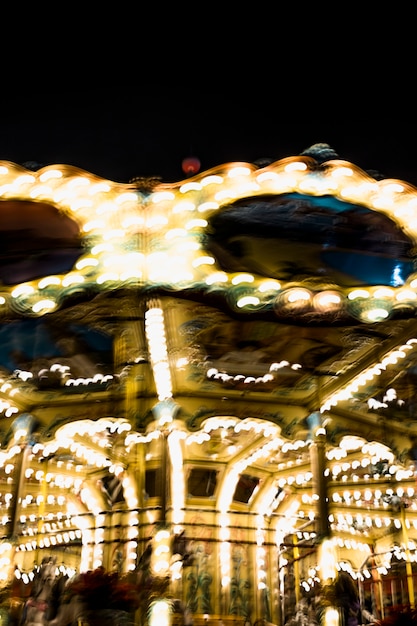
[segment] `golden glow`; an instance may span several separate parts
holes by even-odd
[[[162,309],[155,304],[157,303],[152,303],[145,315],[145,327],[149,345],[150,353],[159,400],[164,400],[172,396],[172,389],[170,371],[169,367],[163,313]]]
[[[151,559],[151,568],[154,574],[154,575],[163,577],[168,575],[170,566],[171,550],[170,546],[171,538],[170,530],[162,529],[156,532],[153,539],[153,547]]]
[[[386,368],[402,359],[406,357],[409,352],[417,347],[417,338],[410,338],[406,343],[388,352],[381,361],[364,370],[350,381],[348,385],[326,399],[324,401],[320,409],[321,413],[332,409],[330,408],[335,406],[340,402],[350,400],[360,387],[366,384],[376,376],[379,376]]]
[[[330,607],[326,607],[325,611],[324,620],[324,626],[340,626],[339,617],[339,612],[337,608]]]
[[[320,576],[329,576],[333,561],[329,555],[337,559],[337,550],[343,547],[368,554],[370,548],[362,539],[361,528],[394,528],[396,515],[383,514],[385,496],[410,499],[408,516],[416,514],[414,472],[400,465],[388,446],[345,435],[338,446],[330,447],[327,452],[327,464],[330,474],[330,498],[337,506],[337,517],[331,515],[332,528],[338,535],[336,543],[326,543]],[[83,563],[90,566],[101,561],[104,520],[102,497],[92,481],[87,480],[87,470],[84,465],[102,467],[104,459],[100,451],[111,457],[114,453],[104,446],[104,434],[109,431],[126,435],[125,444],[148,446],[158,434],[157,430],[151,431],[145,436],[130,432],[130,426],[126,421],[118,419],[102,419],[97,422],[86,420],[63,425],[56,433],[55,439],[44,446],[37,444],[32,451],[41,457],[54,456],[59,447],[71,449],[79,455],[80,464],[62,463],[46,472],[27,467],[25,474],[34,491],[26,494],[24,507],[37,499],[36,481],[48,483],[48,502],[59,504],[60,512],[66,508],[67,519],[62,524],[57,513],[46,520],[42,532],[50,532],[49,525],[60,523],[59,533],[49,539],[62,544],[72,530],[71,525],[76,524],[86,546]],[[257,467],[279,451],[296,453],[301,459],[309,456],[309,443],[301,440],[287,441],[281,438],[279,428],[270,422],[256,419],[240,420],[234,417],[206,419],[198,432],[187,434],[177,421],[171,423],[168,438],[168,446],[172,467],[173,510],[171,523],[179,528],[184,515],[186,478],[183,467],[187,454],[183,454],[182,445],[202,445],[214,436],[226,441],[230,436],[230,432],[246,434],[257,444],[250,451],[244,446],[234,465],[230,465],[220,485],[218,535],[221,542],[221,580],[227,587],[231,574],[230,527],[233,523],[232,495],[241,474]],[[276,498],[283,498],[279,516],[275,520],[277,538],[281,533],[298,532],[297,527],[304,518],[307,525],[314,520],[314,513],[306,508],[317,506],[311,486],[303,492],[303,498],[285,499],[286,490],[296,487],[304,489],[308,485],[312,486],[313,476],[309,465],[293,463],[291,453],[287,462],[281,462],[278,467],[280,479],[275,485],[271,483],[260,495],[257,510],[259,514],[255,521],[257,549],[256,558],[259,589],[266,584],[264,551],[265,529]],[[123,491],[131,510],[125,523],[129,541],[136,542],[139,522],[135,475],[122,466],[119,461],[108,459],[109,469],[122,479]],[[364,478],[356,488],[346,484],[344,477],[356,469],[376,467],[381,459],[390,464],[392,478],[396,480],[397,488],[390,490]],[[158,537],[158,571],[171,570],[170,555],[170,531],[161,528],[162,532]],[[7,454],[0,455],[0,460],[10,476],[13,472],[15,460],[21,452],[21,445],[14,445]],[[40,540],[44,546],[46,541],[35,533],[27,534],[19,549],[36,550]],[[20,518],[27,528],[37,524],[37,516],[25,516],[23,507]],[[315,534],[305,528],[299,539],[311,540]],[[94,513],[96,518],[92,527],[93,517],[85,518],[86,511]],[[90,454],[82,444],[83,440],[90,447]],[[11,495],[4,500],[11,506]],[[352,534],[353,527],[358,528],[358,533]],[[350,510],[342,511],[343,506],[348,506]],[[349,537],[338,536],[349,532]],[[133,560],[129,560],[131,569],[134,565]]]
[[[165,599],[159,599],[152,602],[150,606],[149,617],[149,626],[170,626],[172,622],[171,608],[170,601]]]
[[[172,518],[173,524],[178,525],[184,521],[185,499],[185,488],[186,480],[184,475],[183,458],[181,443],[186,434],[174,429],[168,436],[168,443],[172,468],[171,475],[172,507],[173,507]]]
[[[336,577],[337,571],[337,557],[336,553],[335,544],[332,540],[325,540],[320,544],[319,551],[319,556],[318,561],[321,579],[323,582],[326,581],[332,580]]]
[[[297,156],[284,159],[259,170],[252,164],[230,163],[196,176],[192,180],[156,186],[147,198],[127,185],[112,182],[69,166],[49,166],[31,173],[20,166],[8,163],[0,163],[0,197],[4,199],[21,199],[48,202],[74,219],[86,235],[85,253],[76,263],[78,274],[73,270],[71,280],[67,275],[45,278],[3,289],[0,299],[0,309],[17,306],[31,314],[43,315],[54,308],[74,283],[86,290],[93,284],[109,289],[133,280],[138,284],[158,284],[191,286],[197,282],[220,286],[233,301],[232,287],[237,276],[224,273],[213,258],[207,258],[204,249],[204,237],[210,216],[228,202],[251,196],[297,192],[318,195],[331,195],[344,201],[361,204],[394,220],[413,241],[417,242],[417,191],[405,183],[389,180],[376,181],[356,166],[336,159],[327,163],[326,168],[318,172],[310,158]],[[236,292],[235,307],[256,309],[266,306],[291,306],[294,316],[304,305],[323,314],[345,310],[362,321],[374,323],[389,317],[394,307],[415,307],[417,303],[417,278],[412,274],[404,285],[390,289],[380,286],[331,292],[315,287],[314,292],[292,287],[289,292],[285,280],[274,281],[269,288],[263,277],[253,276],[244,298]],[[178,241],[192,238],[193,244],[182,259],[184,248],[179,252]],[[47,286],[51,290],[46,303],[37,293]],[[136,248],[137,256],[131,256],[132,248]],[[285,299],[277,297],[286,292]],[[205,220],[198,219],[204,213]]]
[[[222,209],[222,202],[252,194],[306,191],[316,194],[332,194],[343,199],[365,198],[370,207],[397,219],[416,240],[415,215],[417,201],[404,185],[384,185],[368,179],[353,167],[329,165],[329,172],[313,175],[306,160],[295,159],[277,163],[261,171],[249,166],[221,167],[216,175],[202,176],[200,181],[157,188],[146,207],[140,194],[121,186],[64,168],[47,168],[33,175],[16,172],[14,167],[0,167],[0,175],[13,178],[0,189],[4,197],[34,197],[52,202],[61,210],[71,214],[90,237],[85,240],[89,247],[71,272],[61,276],[50,276],[4,289],[0,303],[40,316],[59,306],[58,294],[70,293],[72,286],[88,289],[92,284],[112,288],[134,279],[138,285],[192,285],[195,281],[228,292],[237,307],[261,307],[267,302],[290,307],[294,313],[306,306],[323,312],[351,306],[358,318],[370,322],[388,317],[392,306],[416,302],[417,279],[410,279],[409,284],[395,290],[383,287],[346,291],[308,289],[245,273],[223,272],[214,257],[206,254],[203,243],[211,214]],[[249,433],[254,445],[242,448],[233,467],[227,467],[219,486],[220,579],[224,587],[231,581],[231,537],[233,494],[242,472],[263,467],[263,477],[279,471],[280,483],[267,486],[259,495],[261,515],[255,520],[257,589],[265,589],[267,569],[264,548],[268,536],[264,531],[278,497],[286,498],[292,489],[306,488],[298,502],[288,499],[283,520],[275,521],[277,534],[297,528],[301,519],[313,522],[317,497],[312,488],[313,477],[310,468],[298,465],[309,444],[305,441],[285,442],[277,425],[255,419],[213,418],[204,421],[202,428],[188,436],[176,429],[172,410],[162,411],[155,426],[169,430],[168,445],[171,464],[172,524],[183,523],[186,497],[183,446],[207,444],[219,428],[224,439],[229,428],[235,435]],[[82,568],[103,563],[104,523],[102,513],[106,506],[99,490],[86,480],[86,465],[108,470],[121,478],[128,508],[129,568],[134,569],[134,557],[138,535],[140,499],[134,477],[112,451],[100,445],[99,430],[116,427],[113,420],[106,420],[106,426],[87,420],[60,427],[50,443],[33,448],[33,454],[53,455],[60,447],[69,449],[80,465],[57,468],[48,474],[27,472],[28,481],[45,481],[67,493],[48,496],[48,501],[64,510],[81,533],[83,543]],[[392,479],[412,482],[413,476],[406,467],[395,466],[393,452],[372,442],[343,438],[339,446],[329,450],[327,460],[332,486],[331,501],[357,509],[332,516],[333,529],[353,534],[354,525],[392,529],[398,522],[390,514],[363,513],[377,505],[383,509],[385,496],[415,499],[415,490],[408,484],[389,493],[381,489],[346,486],[348,472],[355,473],[354,484],[373,476],[371,466],[381,460],[391,462]],[[173,397],[163,312],[157,301],[151,301],[144,320],[159,401]],[[395,348],[351,381],[350,385],[323,400],[322,412],[353,396],[358,389],[415,349],[416,339]],[[321,575],[326,578],[334,576],[338,547],[368,550],[367,543],[341,537],[322,554]],[[28,534],[19,549],[32,551],[43,545],[65,542],[71,535],[55,513],[53,520],[45,520],[44,530],[56,523],[60,531],[48,539]],[[153,564],[159,576],[170,568],[168,538],[161,535],[155,554],[159,560]],[[156,432],[126,434],[128,452],[141,445],[149,449]],[[23,498],[21,519],[28,527],[38,521],[25,514],[32,500],[42,504],[34,489]],[[2,457],[6,476],[12,476],[15,466],[17,451]],[[273,364],[262,382],[269,382],[275,372],[285,367],[298,368],[284,361]],[[346,458],[355,450],[362,450],[363,464],[358,467]],[[0,409],[7,416],[19,410],[3,400]],[[12,398],[12,385],[2,380],[2,393]],[[5,524],[13,495],[5,494]],[[276,459],[273,471],[265,468],[268,458]],[[121,435],[129,426],[119,418]],[[240,449],[234,440],[227,453]],[[81,380],[70,380],[66,384],[82,384]],[[410,514],[416,510],[414,501],[409,508]],[[150,512],[149,523],[156,521]]]

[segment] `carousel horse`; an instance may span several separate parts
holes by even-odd
[[[60,604],[55,615],[51,620],[47,622],[47,626],[77,626],[80,622],[85,614],[87,607],[80,597],[75,596],[69,601],[65,601]]]
[[[45,557],[42,562],[38,571],[33,580],[31,594],[24,607],[21,622],[21,626],[44,626],[48,623],[50,616],[51,597],[56,575],[56,570],[55,559],[49,557]]]

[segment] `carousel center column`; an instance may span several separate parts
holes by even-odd
[[[317,498],[317,524],[316,528],[319,544],[330,537],[329,512],[329,504],[327,488],[326,463],[326,432],[322,424],[320,412],[313,412],[307,419],[310,431],[312,442],[310,448],[311,469],[313,476],[313,491]]]
[[[316,521],[316,527],[318,546],[317,562],[322,586],[322,597],[329,599],[334,597],[333,588],[337,573],[337,559],[335,546],[331,539],[331,531],[329,517],[328,479],[326,457],[326,431],[322,423],[321,413],[313,412],[307,419],[312,441],[310,449],[311,470],[313,475],[313,492],[317,500]],[[339,612],[331,601],[326,603],[323,622],[325,626],[339,626]]]

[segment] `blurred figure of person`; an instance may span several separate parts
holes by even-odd
[[[342,622],[341,626],[357,626],[362,623],[361,614],[361,609],[358,590],[355,582],[351,576],[345,572],[340,572],[334,582],[334,594],[336,606],[338,606],[340,610]]]

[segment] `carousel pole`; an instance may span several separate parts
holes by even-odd
[[[31,453],[31,434],[33,429],[34,419],[32,415],[28,414],[23,414],[15,420],[12,425],[14,439],[16,443],[20,448],[16,465],[16,477],[15,486],[12,493],[10,515],[9,513],[7,540],[10,545],[9,558],[10,570],[9,577],[13,576],[15,565],[15,560],[16,546],[19,533],[20,511],[20,505],[26,479],[26,471]]]
[[[405,545],[406,559],[405,563],[406,571],[407,585],[410,608],[413,609],[415,608],[415,596],[413,580],[413,576],[412,565],[410,555],[410,551],[407,526],[406,520],[405,507],[403,503],[401,503],[400,511],[401,515],[401,525],[402,531],[403,541]]]
[[[159,300],[150,300],[145,315],[145,331],[158,400],[152,410],[155,418],[156,426],[161,438],[161,465],[160,469],[161,489],[160,493],[161,503],[161,512],[159,521],[152,543],[152,551],[150,564],[151,570],[160,588],[157,600],[151,602],[148,622],[149,626],[171,626],[172,620],[171,602],[167,594],[169,590],[171,571],[172,543],[171,539],[172,531],[172,520],[167,519],[168,506],[171,505],[172,487],[169,471],[172,465],[168,442],[178,407],[172,397],[172,384],[163,310]]]
[[[329,520],[329,505],[326,470],[326,431],[323,425],[320,412],[312,412],[307,419],[312,439],[312,443],[310,447],[311,465],[313,476],[313,491],[317,498],[317,524],[316,528],[318,541],[318,562],[323,591],[323,598],[333,598],[333,587],[337,574],[335,547],[331,539],[331,532]],[[339,626],[339,613],[332,600],[325,608],[324,617],[324,626]]]
[[[151,602],[149,614],[149,626],[171,626],[172,620],[171,602],[168,597],[168,592],[170,584],[172,548],[172,530],[170,521],[168,520],[167,511],[170,501],[171,488],[169,471],[170,467],[168,439],[171,425],[178,407],[170,398],[159,402],[153,409],[154,414],[157,420],[161,438],[161,457],[159,479],[159,489],[161,501],[161,513],[153,539],[153,543],[150,566],[159,591],[158,598]]]
[[[321,414],[318,412],[313,412],[307,419],[310,429],[310,433],[312,437],[312,442],[310,448],[310,455],[313,478],[313,488],[314,492],[317,496],[317,516],[318,520],[317,531],[319,541],[321,542],[330,537],[329,514],[327,486],[326,469],[326,432],[321,422]]]
[[[11,503],[11,509],[9,518],[10,522],[9,531],[8,535],[9,539],[15,539],[18,533],[19,519],[19,505],[22,497],[22,493],[25,482],[25,474],[29,457],[31,452],[30,441],[34,419],[30,414],[23,414],[16,419],[12,426],[15,441],[20,448],[21,452],[19,456],[16,469],[17,477]]]
[[[43,561],[40,557],[41,550],[40,545],[40,539],[44,522],[45,511],[46,507],[47,491],[48,487],[46,478],[47,476],[47,461],[45,461],[45,466],[42,478],[41,487],[41,496],[39,504],[38,521],[37,535],[38,535],[37,541],[36,558],[37,566]]]
[[[30,448],[25,441],[25,443],[20,444],[21,450],[19,457],[18,464],[16,469],[17,473],[17,480],[15,484],[15,488],[11,502],[12,504],[10,514],[10,530],[8,535],[10,540],[15,541],[18,535],[19,523],[19,507],[25,482],[25,473],[28,462],[28,459],[30,455]]]

